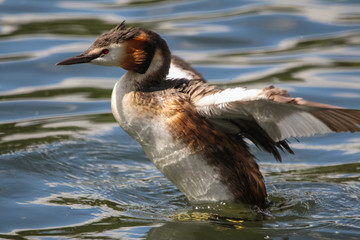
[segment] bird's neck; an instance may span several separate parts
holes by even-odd
[[[171,54],[164,40],[165,45],[163,45],[155,50],[154,56],[153,56],[150,64],[147,70],[143,73],[139,73],[135,71],[131,71],[131,70],[126,73],[125,78],[126,79],[132,82],[136,90],[145,91],[151,89],[151,87],[159,84],[166,79],[166,77],[169,71],[171,60]]]

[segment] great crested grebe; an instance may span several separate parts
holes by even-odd
[[[280,149],[293,153],[287,142],[287,138],[334,132],[356,132],[360,130],[360,110],[345,109],[335,106],[306,101],[300,98],[291,98],[286,91],[272,86],[262,89],[248,89],[240,87],[223,89],[208,85],[201,75],[185,62],[171,54],[166,42],[155,32],[135,27],[127,28],[123,22],[113,29],[97,38],[91,46],[81,54],[62,61],[56,65],[68,65],[82,63],[89,63],[106,66],[119,66],[127,71],[114,86],[111,99],[112,112],[119,125],[142,146],[146,154],[159,170],[193,203],[216,202],[220,201],[231,202],[240,202],[258,206],[261,210],[267,207],[267,194],[262,174],[244,139],[247,138],[260,148],[274,155],[275,159],[281,162]]]

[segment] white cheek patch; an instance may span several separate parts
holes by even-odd
[[[111,44],[107,49],[109,50],[108,54],[106,54],[90,61],[91,64],[106,66],[119,66],[120,63],[124,55],[124,48],[122,44]],[[98,51],[98,49],[94,50],[92,51]]]

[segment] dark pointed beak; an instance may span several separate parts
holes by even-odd
[[[66,59],[55,64],[58,65],[68,65],[84,63],[88,63],[92,60],[100,56],[98,55],[91,55],[82,54],[72,57]]]

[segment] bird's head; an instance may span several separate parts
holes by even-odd
[[[166,58],[170,58],[170,52],[165,41],[160,36],[154,32],[136,27],[128,28],[125,26],[125,22],[123,22],[108,32],[97,38],[91,46],[85,51],[79,55],[66,59],[57,63],[56,65],[69,65],[83,63],[88,63],[106,66],[119,66],[126,70],[142,74],[146,72],[153,60],[155,55],[161,55],[163,62],[170,61],[170,59],[163,59]]]

